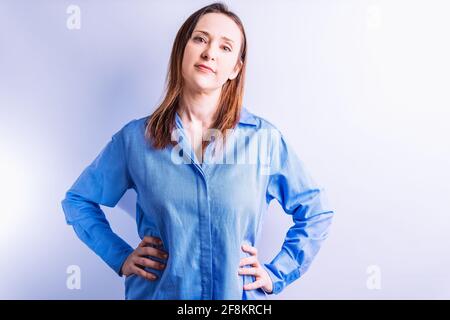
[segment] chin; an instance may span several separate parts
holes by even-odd
[[[215,90],[216,88],[215,84],[210,81],[203,81],[196,79],[198,80],[194,80],[193,83],[194,88],[198,90]]]

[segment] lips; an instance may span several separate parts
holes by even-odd
[[[215,72],[212,68],[202,64],[197,64],[196,67],[203,69],[209,70],[210,72],[215,73]]]

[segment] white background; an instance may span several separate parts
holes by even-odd
[[[448,246],[450,242],[450,170],[449,121],[450,47],[448,38],[450,5],[448,1],[375,0],[307,1],[240,1],[224,1],[243,19],[249,42],[245,105],[250,111],[274,123],[293,145],[315,179],[327,190],[329,199],[336,213],[329,237],[308,272],[273,299],[417,299],[450,299],[450,258]],[[170,51],[177,30],[191,13],[210,2],[202,1],[25,1],[1,0],[0,5],[0,264],[0,299],[123,299],[123,281],[77,238],[72,228],[66,225],[60,203],[65,192],[116,131],[130,120],[150,114],[161,99]],[[258,246],[262,262],[269,262],[279,250],[292,218],[272,201]],[[134,220],[134,194],[128,192],[115,209],[104,208],[113,229],[134,247],[138,241]],[[71,3],[81,8],[81,30],[68,30],[66,9]],[[68,290],[66,268],[77,264],[81,270],[81,290]],[[375,289],[369,285],[375,275],[381,286]]]

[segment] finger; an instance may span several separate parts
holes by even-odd
[[[251,253],[253,255],[257,255],[257,248],[255,247],[244,244],[243,246],[242,244],[242,247],[243,251]]]
[[[158,270],[162,270],[164,269],[166,265],[162,263],[146,258],[142,257],[139,257],[135,259],[135,264],[146,267],[152,268]]]
[[[240,266],[251,265],[258,266],[259,264],[259,262],[256,256],[249,256],[251,257],[242,258],[240,261],[239,267]]]
[[[158,238],[151,236],[145,236],[142,240],[140,244],[139,245],[140,247],[144,247],[149,244],[152,245],[158,245],[156,246],[162,245],[162,240]]]
[[[259,269],[257,268],[239,268],[238,273],[242,275],[248,275],[259,276],[260,274]]]
[[[261,279],[254,282],[247,284],[244,285],[244,290],[252,290],[260,288],[264,285],[264,281],[265,280]]]
[[[168,257],[168,253],[162,250],[156,248],[150,247],[142,247],[138,249],[138,254],[141,256],[145,256],[143,255],[156,257],[158,258],[165,259]]]
[[[136,274],[141,277],[148,280],[153,281],[157,279],[156,275],[155,275],[152,273],[146,271],[140,268],[136,267],[133,268],[135,274]]]
[[[144,236],[144,237],[141,242],[139,246],[144,247],[148,245],[155,245],[157,246],[162,245],[162,240],[159,238],[151,236]]]

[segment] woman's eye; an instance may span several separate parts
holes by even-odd
[[[197,36],[193,38],[196,41],[201,41],[206,43],[206,40],[202,37]],[[231,52],[233,50],[230,47],[226,46],[225,45],[224,50]]]
[[[194,40],[202,40],[206,42],[204,38],[200,37],[194,37]]]

